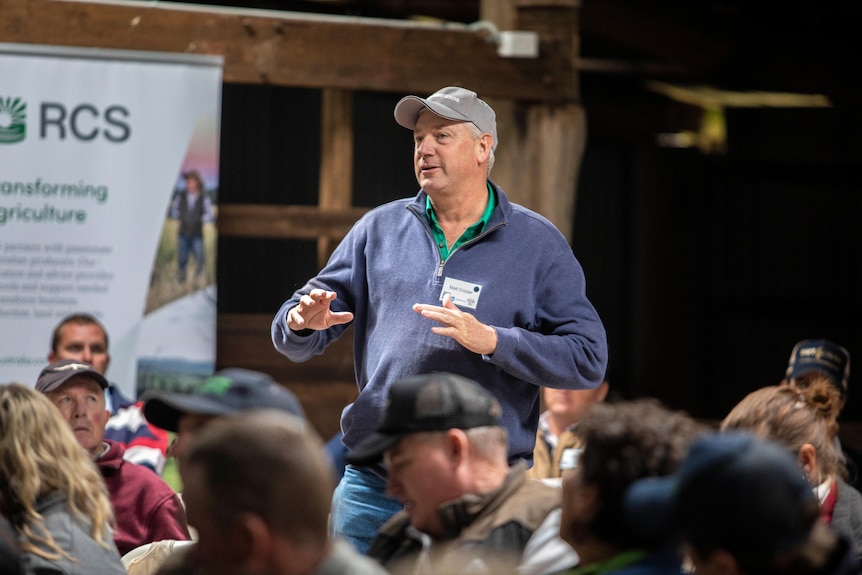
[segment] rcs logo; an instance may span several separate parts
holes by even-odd
[[[70,137],[78,141],[87,142],[102,138],[111,142],[120,143],[127,141],[131,135],[131,127],[128,122],[129,110],[121,105],[112,105],[101,110],[91,103],[82,103],[70,108],[59,102],[42,102],[39,106],[39,139],[55,138],[62,141]],[[0,98],[0,144],[16,143],[24,140],[26,136],[26,118],[27,104],[19,98]]]
[[[0,144],[9,143],[16,143],[24,140],[26,136],[26,103],[21,101],[20,98],[4,98],[0,97]]]

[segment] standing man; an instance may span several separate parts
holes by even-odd
[[[162,540],[190,540],[184,508],[177,495],[160,477],[143,467],[123,460],[124,445],[104,439],[105,425],[108,419],[104,391],[109,382],[90,364],[73,360],[61,360],[44,367],[34,388],[45,394],[68,422],[78,442],[90,455],[99,469],[107,487],[116,522],[114,540],[121,556],[146,543]]]
[[[183,174],[185,189],[176,195],[171,208],[171,217],[179,221],[177,244],[178,266],[177,282],[186,283],[186,270],[190,252],[194,258],[196,265],[196,277],[203,277],[205,269],[205,259],[203,237],[203,227],[205,223],[210,223],[214,219],[211,202],[204,192],[203,180],[197,170],[191,170]]]
[[[341,242],[322,271],[284,303],[271,324],[274,346],[293,361],[304,361],[321,352],[353,323],[354,329],[354,357],[359,397],[342,412],[343,443],[350,449],[370,435],[380,421],[390,385],[401,377],[438,371],[451,371],[477,381],[498,399],[503,409],[502,423],[509,433],[509,461],[531,461],[539,412],[539,386],[587,390],[600,384],[608,361],[604,326],[586,295],[584,272],[563,235],[544,217],[509,201],[501,188],[488,179],[497,143],[495,112],[472,91],[459,87],[445,87],[426,99],[414,96],[403,97],[395,107],[395,121],[413,132],[415,174],[421,189],[416,197],[391,202],[368,212]],[[349,465],[333,499],[332,528],[365,551],[379,526],[402,506],[385,496],[385,470],[379,465],[364,470]]]
[[[105,391],[107,409],[111,413],[105,428],[105,438],[125,446],[123,459],[150,468],[160,475],[164,469],[169,441],[165,431],[149,424],[142,412],[142,403],[133,401],[125,397],[116,385],[110,383]],[[51,347],[47,357],[50,364],[63,359],[72,359],[91,364],[102,375],[106,374],[110,361],[107,330],[96,318],[89,314],[77,313],[63,318],[53,331]]]

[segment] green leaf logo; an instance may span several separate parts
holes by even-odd
[[[26,103],[19,98],[6,98],[0,97],[0,144],[7,144],[20,142],[24,140],[26,135]]]

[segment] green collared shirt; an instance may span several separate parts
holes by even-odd
[[[456,249],[461,245],[477,237],[483,231],[489,220],[497,204],[496,197],[490,184],[486,184],[488,189],[488,202],[480,220],[466,229],[462,234],[455,242],[450,249],[447,243],[444,233],[438,223],[430,198],[426,196],[426,215],[429,221],[435,242],[437,245],[441,256],[441,260],[444,261],[449,257],[450,253]]]

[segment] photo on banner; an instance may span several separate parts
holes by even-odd
[[[15,381],[33,385],[48,356],[52,329],[69,313],[90,313],[108,329],[111,359],[107,377],[127,395],[134,398],[148,388],[187,389],[214,370],[216,342],[216,261],[219,131],[223,58],[215,56],[0,44],[0,353],[0,383]]]

